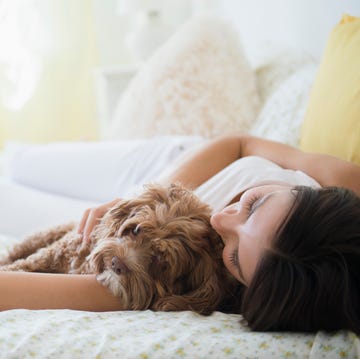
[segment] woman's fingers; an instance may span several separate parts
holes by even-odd
[[[77,230],[79,234],[83,235],[83,245],[87,245],[90,241],[90,237],[92,232],[94,228],[100,221],[107,211],[117,203],[120,199],[116,199],[110,202],[109,202],[97,207],[87,209],[84,213]]]
[[[103,216],[106,212],[106,210],[101,207],[97,207],[90,210],[90,211],[85,224],[83,234],[83,240],[88,243],[90,240],[90,236],[94,228],[100,221]]]
[[[83,234],[84,229],[86,224],[87,219],[91,210],[91,208],[88,209],[87,208],[83,215],[81,220],[80,221],[79,225],[77,230],[78,234]]]

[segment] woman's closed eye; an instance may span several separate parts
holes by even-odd
[[[232,265],[237,268],[238,266],[238,250],[237,248],[235,249],[231,252],[229,256],[229,260]]]
[[[236,247],[230,254],[229,256],[229,260],[231,264],[236,270],[238,274],[239,277],[244,284],[245,282],[244,277],[242,272],[241,269],[238,256],[238,247]]]
[[[256,208],[256,204],[261,197],[261,196],[257,194],[254,194],[246,201],[245,206],[247,213],[247,218],[249,218],[252,214]]]

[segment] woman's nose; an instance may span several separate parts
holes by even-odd
[[[232,205],[225,208],[221,211],[212,215],[211,220],[211,224],[216,231],[224,238],[226,238],[226,235],[230,233],[234,233],[237,231],[237,227],[241,224],[241,214],[236,205]]]
[[[239,205],[238,203],[234,203],[234,204],[228,206],[223,209],[220,213],[226,214],[229,215],[234,215],[239,213]]]

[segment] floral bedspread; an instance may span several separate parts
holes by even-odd
[[[239,324],[240,316],[218,313],[205,317],[189,312],[170,313],[146,311],[139,312],[133,311],[98,313],[64,310],[31,311],[27,310],[13,310],[0,313],[0,358],[144,358],[268,358],[360,358],[359,338],[353,334],[348,332],[306,334],[296,333],[254,333]]]

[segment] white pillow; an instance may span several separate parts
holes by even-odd
[[[271,66],[263,68],[260,76],[258,76],[259,86],[264,103],[257,119],[249,132],[253,135],[270,139],[298,147],[299,143],[301,127],[306,109],[307,103],[317,66],[314,60],[309,59],[301,64],[294,62],[289,62],[281,69],[277,66]]]
[[[174,134],[187,135],[191,134],[209,137],[235,131],[247,131],[254,120],[258,110],[259,102],[254,74],[242,50],[238,35],[228,24],[217,18],[207,16],[193,19],[185,25],[154,54],[141,68],[119,101],[111,124],[108,129],[106,138],[124,139]]]

